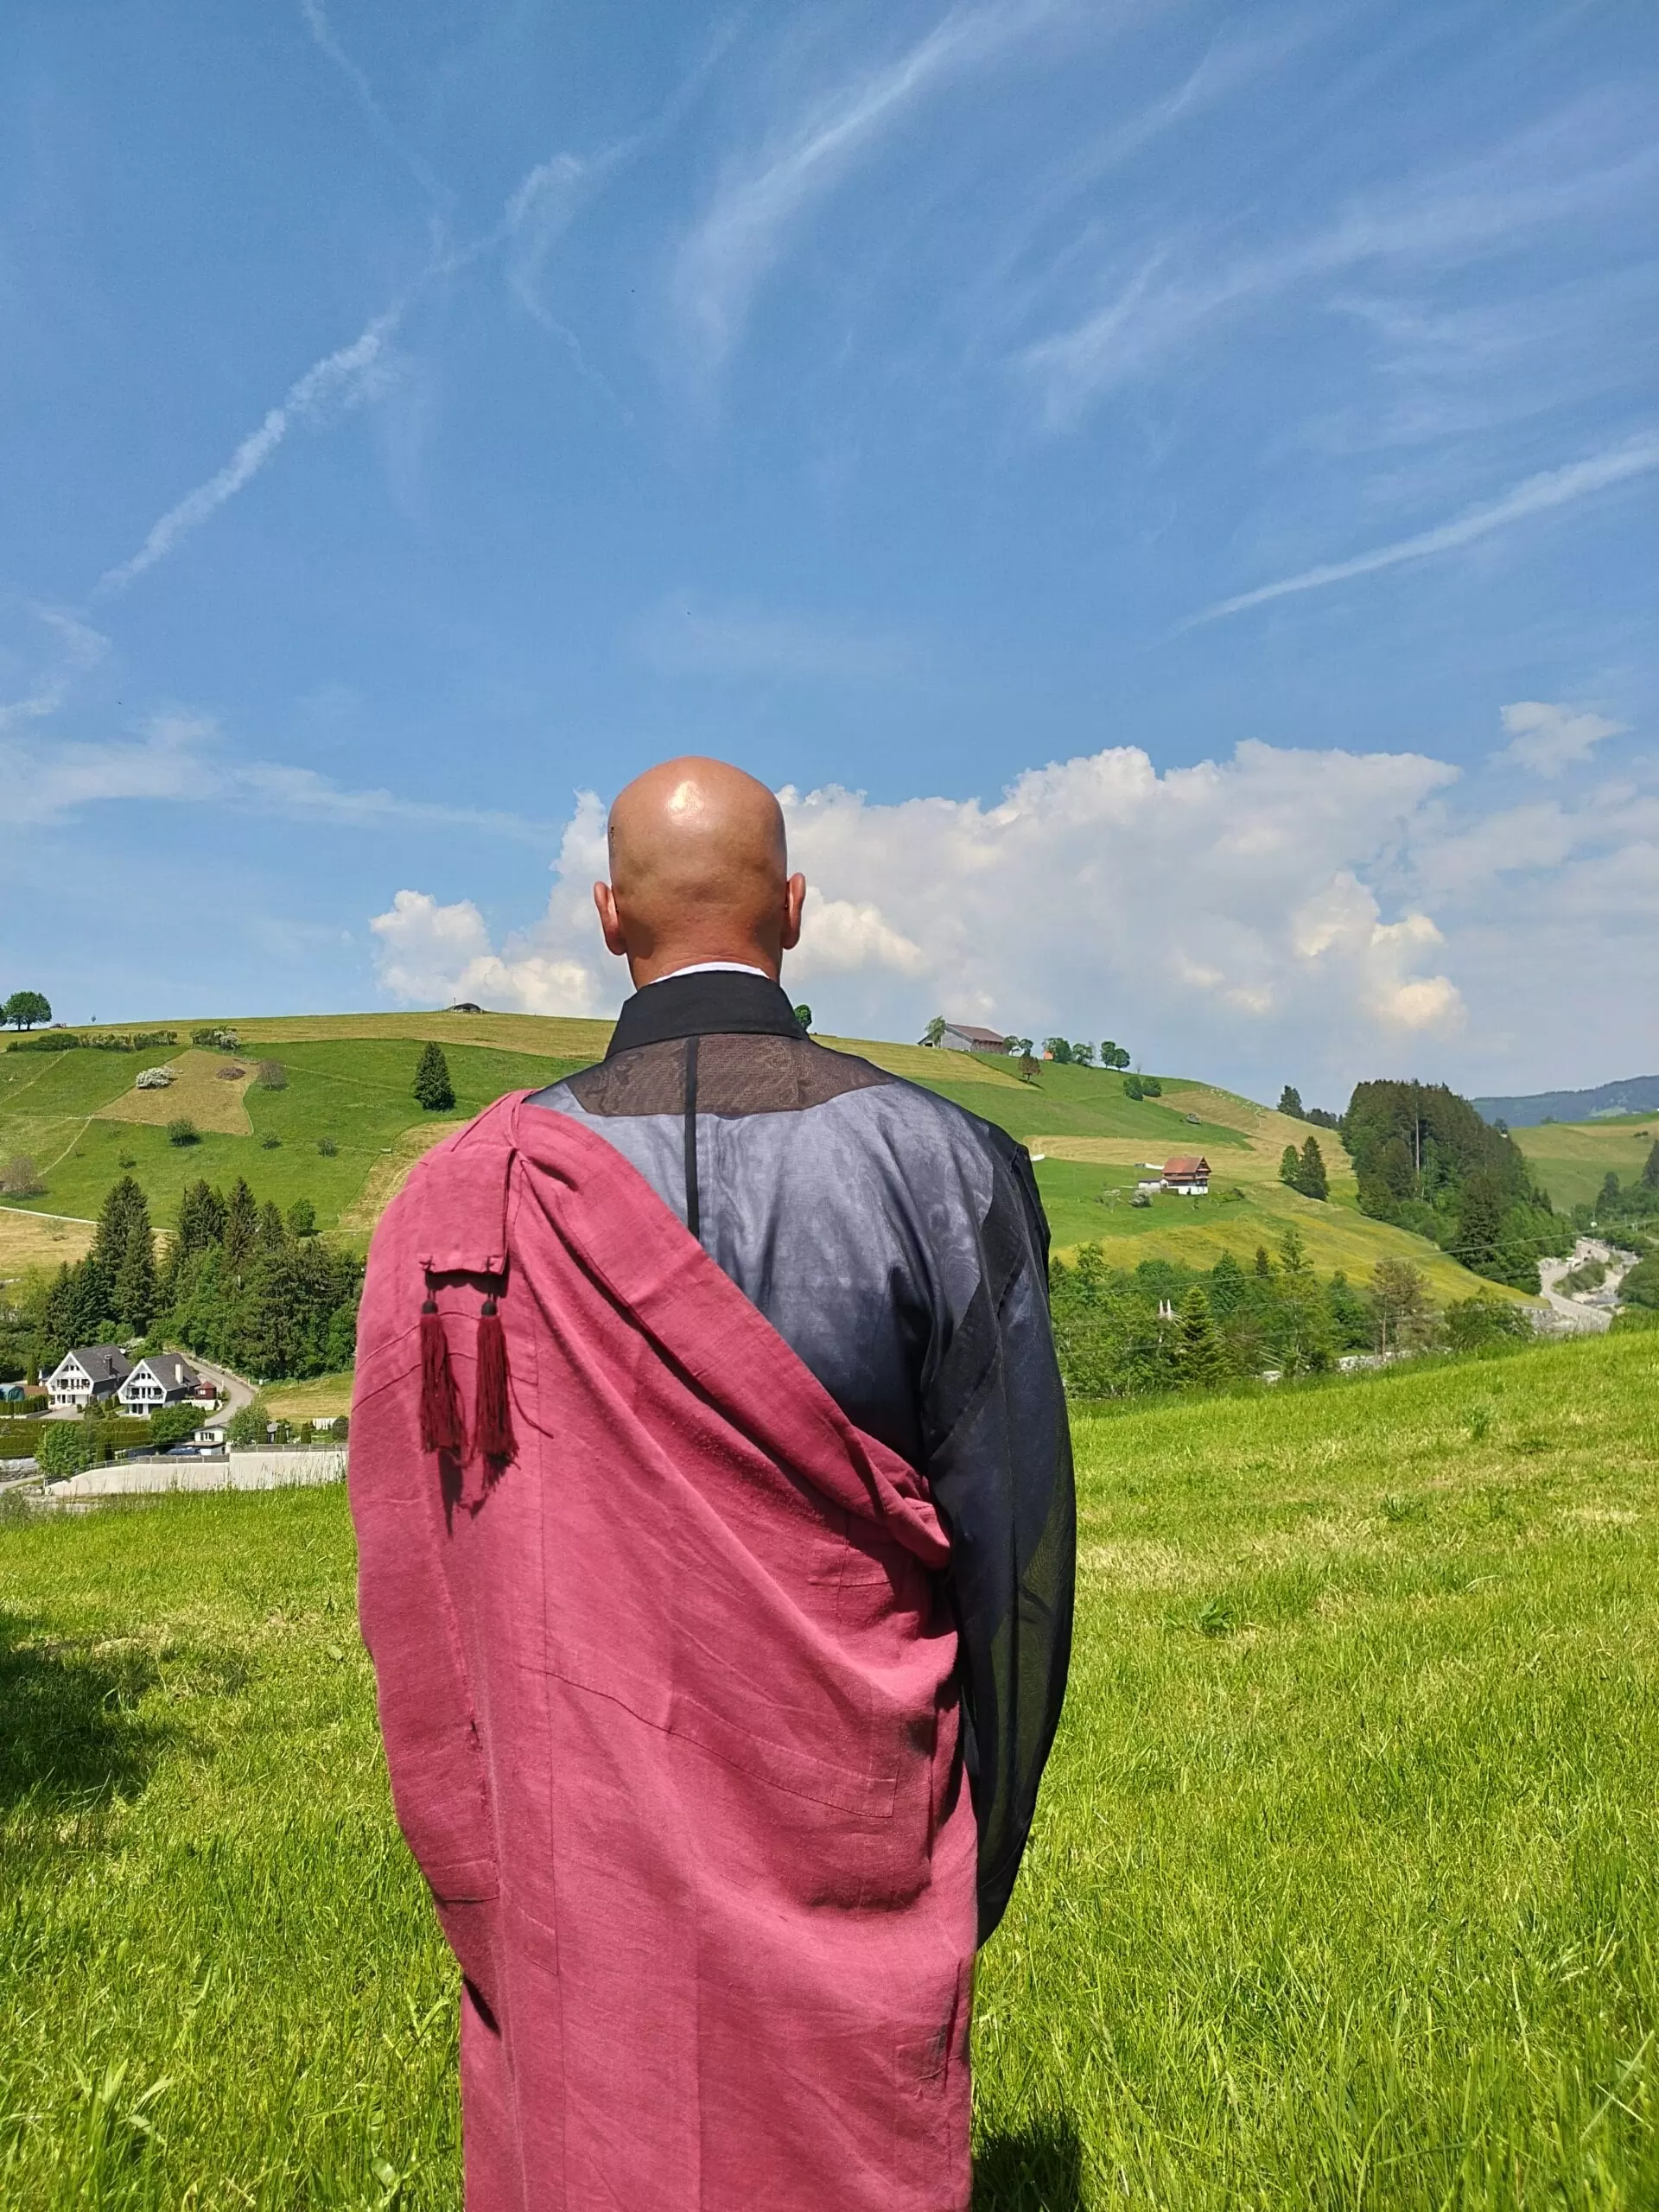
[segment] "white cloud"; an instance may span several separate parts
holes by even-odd
[[[357,100],[378,139],[408,170],[431,200],[442,202],[447,196],[429,167],[399,134],[376,95],[365,72],[346,53],[334,33],[321,0],[299,0],[301,12],[316,47],[348,82]]]
[[[1027,772],[995,805],[931,797],[882,805],[842,788],[782,791],[792,859],[810,885],[801,947],[786,965],[786,983],[810,984],[823,1025],[856,1033],[911,1035],[933,1010],[1035,1035],[1054,1027],[1143,1039],[1165,1065],[1235,1066],[1312,1033],[1371,1060],[1397,1041],[1453,1034],[1463,1013],[1434,923],[1413,909],[1389,914],[1365,880],[1455,772],[1423,756],[1289,752],[1249,743],[1227,761],[1157,773],[1144,751],[1126,746]],[[409,890],[376,922],[382,981],[394,995],[427,1003],[467,996],[495,1007],[569,1014],[613,1009],[627,988],[625,973],[602,951],[588,887],[605,869],[602,810],[588,794],[565,833],[548,914],[497,952],[475,907]]]
[[[461,828],[545,847],[550,826],[515,814],[411,800],[386,791],[348,789],[310,769],[279,762],[237,760],[225,748],[218,726],[210,717],[175,710],[150,715],[131,738],[80,742],[54,734],[28,744],[6,735],[0,718],[0,783],[7,790],[6,817],[15,825],[45,824],[73,817],[96,805],[146,801],[210,805],[295,819],[363,827],[396,823],[436,828]]]
[[[626,986],[622,969],[604,950],[591,902],[591,884],[607,873],[604,809],[594,793],[582,793],[561,839],[554,888],[545,916],[531,929],[509,936],[499,953],[493,947],[483,916],[470,899],[443,906],[426,893],[403,888],[395,896],[391,908],[371,919],[376,967],[382,988],[404,1003],[441,1005],[467,999],[495,1010],[579,1016],[616,1005]]]
[[[703,372],[718,369],[735,343],[754,291],[783,255],[790,231],[929,95],[953,75],[988,64],[1010,42],[1052,15],[1052,0],[1003,0],[1003,3],[950,10],[931,32],[894,59],[821,93],[772,132],[755,156],[729,163],[703,213],[679,249],[671,282],[671,301]]]
[[[172,506],[153,524],[138,551],[100,577],[97,589],[104,594],[123,592],[233,498],[265,465],[296,424],[314,424],[322,420],[330,405],[348,409],[385,385],[385,353],[404,310],[399,305],[374,318],[354,340],[317,361],[292,384],[282,402],[269,410],[257,428],[243,439],[222,468]]]
[[[1502,721],[1510,741],[1503,755],[1541,777],[1553,778],[1589,760],[1596,745],[1611,736],[1622,734],[1626,725],[1592,712],[1542,702],[1517,702],[1502,707]]]
[[[10,728],[50,718],[62,709],[79,682],[109,655],[109,641],[73,610],[37,605],[31,610],[36,620],[50,632],[57,649],[48,667],[36,675],[30,687],[21,697],[0,702],[0,734]]]
[[[1577,104],[1478,162],[1357,199],[1322,228],[1223,259],[1205,256],[1177,232],[1128,251],[1104,298],[1097,297],[1075,321],[1025,346],[1014,364],[1039,393],[1051,429],[1069,429],[1106,393],[1167,371],[1173,359],[1214,336],[1217,327],[1326,280],[1371,266],[1439,271],[1512,247],[1520,238],[1630,200],[1652,176],[1656,156],[1645,143],[1625,159],[1583,164],[1586,145],[1603,154],[1609,137],[1626,135],[1633,110],[1596,101]]]
[[[1279,599],[1368,575],[1395,566],[1440,555],[1659,467],[1659,433],[1649,433],[1595,456],[1530,477],[1494,501],[1475,508],[1449,522],[1347,560],[1323,564],[1222,601],[1192,617],[1185,626],[1221,619]]]

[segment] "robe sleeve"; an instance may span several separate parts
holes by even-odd
[[[980,1281],[925,1389],[924,1411],[930,1491],[951,1536],[949,1588],[957,1628],[968,1764],[979,1834],[979,1938],[985,1942],[1006,1910],[1033,1818],[1041,1775],[1058,1725],[1070,1662],[1075,1578],[1076,1510],[1070,1432],[1047,1306],[1048,1230],[1027,1151],[998,1129],[986,1131],[995,1161],[992,1198],[979,1231]]]
[[[358,1379],[350,1427],[349,1491],[359,1548],[359,1619],[376,1672],[378,1708],[394,1803],[402,1832],[432,1894],[440,1922],[462,1972],[493,2020],[499,2018],[497,1942],[498,1867],[484,1765],[445,1558],[448,1536],[437,1470],[418,1436],[419,1357],[417,1333],[376,1344],[379,1306],[372,1259],[360,1324]]]

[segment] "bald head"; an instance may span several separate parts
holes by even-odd
[[[624,789],[612,806],[608,831],[611,880],[594,886],[595,902],[608,949],[627,959],[636,985],[701,961],[732,960],[759,967],[777,978],[783,953],[798,942],[804,879],[788,876],[782,810],[767,786],[727,763],[688,755],[652,767]]]

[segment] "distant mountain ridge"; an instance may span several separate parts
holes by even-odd
[[[1547,1121],[1579,1122],[1601,1116],[1659,1112],[1659,1074],[1615,1081],[1586,1090],[1554,1091],[1521,1096],[1473,1098],[1471,1103],[1487,1122],[1503,1121],[1512,1128],[1538,1126]]]

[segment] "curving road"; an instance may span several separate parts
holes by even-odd
[[[1562,1333],[1603,1333],[1611,1326],[1623,1277],[1635,1263],[1637,1256],[1596,1238],[1580,1237],[1571,1257],[1541,1259],[1540,1268],[1542,1293],[1550,1310],[1552,1331]],[[1605,1281],[1592,1291],[1576,1294],[1563,1293],[1556,1287],[1564,1276],[1592,1258],[1606,1265]]]

